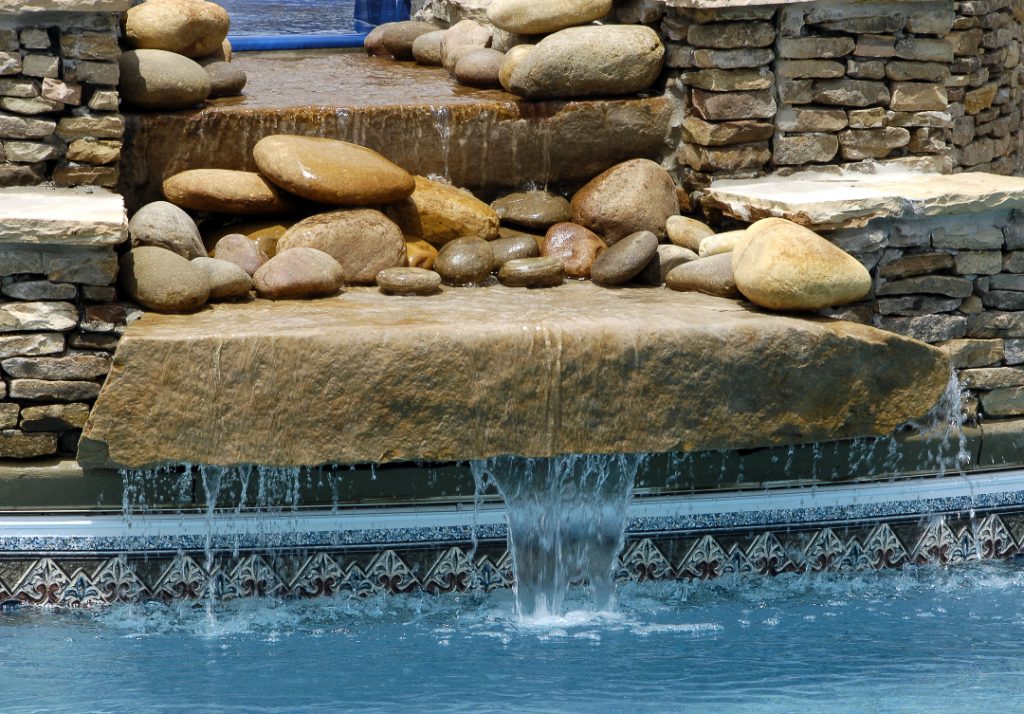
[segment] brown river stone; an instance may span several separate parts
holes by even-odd
[[[194,169],[175,174],[163,182],[163,192],[168,201],[183,208],[199,211],[240,215],[267,215],[283,213],[293,210],[295,204],[275,186],[257,173],[222,169]]]
[[[603,240],[591,231],[575,223],[564,222],[553,225],[549,228],[540,247],[540,255],[556,257],[563,262],[567,276],[575,278],[590,278],[591,267],[595,260],[607,247]]]

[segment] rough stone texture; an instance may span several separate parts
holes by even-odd
[[[13,242],[34,244],[57,243],[64,245],[105,246],[118,244],[127,237],[127,220],[122,197],[106,191],[87,192],[69,189],[7,188],[0,191],[0,244]]]
[[[947,386],[949,364],[942,351],[861,325],[757,314],[731,301],[661,290],[608,291],[589,284],[569,284],[540,292],[492,287],[468,292],[454,290],[421,300],[395,300],[372,290],[355,290],[336,300],[302,303],[230,305],[185,319],[150,315],[131,325],[118,349],[111,375],[85,429],[79,460],[86,466],[117,464],[137,468],[168,462],[287,465],[480,458],[500,454],[546,456],[563,453],[654,452],[751,447],[885,434],[904,421],[924,417]]]
[[[50,331],[66,331],[74,328],[78,322],[78,312],[73,304],[66,302],[9,302],[0,304],[0,333],[15,332]]]

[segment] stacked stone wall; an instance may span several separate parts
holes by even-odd
[[[33,185],[51,182],[57,186],[116,186],[125,123],[118,109],[119,14],[115,13],[75,12],[58,13],[42,11],[0,16],[0,187]]]

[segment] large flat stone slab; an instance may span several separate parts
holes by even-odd
[[[8,243],[56,246],[110,246],[122,242],[127,236],[127,220],[123,196],[104,190],[62,189],[42,187],[0,189],[0,244]]]
[[[787,176],[773,176],[748,180],[721,180],[713,182],[702,201],[707,208],[720,211],[737,219],[750,222],[767,217],[782,217],[812,228],[831,229],[862,226],[876,218],[902,218],[907,219],[976,213],[996,209],[1024,209],[1024,178],[983,173],[935,174],[881,168],[877,173],[837,172],[803,172]]]
[[[0,15],[5,14],[31,13],[38,12],[74,12],[103,13],[123,12],[129,9],[133,3],[133,0],[0,0]]]
[[[608,290],[583,282],[551,289],[532,290],[497,287],[448,289],[433,297],[395,298],[365,288],[320,301],[220,305],[191,316],[147,315],[129,327],[118,348],[110,375],[84,432],[79,457],[85,466],[145,467],[168,462],[219,464],[259,463],[280,466],[479,458],[502,454],[542,456],[574,452],[659,452],[738,448],[821,441],[889,433],[903,421],[920,418],[940,399],[951,370],[943,352],[922,343],[859,324],[760,313],[738,302],[660,288]]]
[[[271,134],[286,133],[342,139],[374,149],[414,174],[444,176],[454,184],[482,192],[537,183],[577,186],[616,163],[639,156],[659,160],[672,151],[666,141],[673,109],[672,100],[663,96],[607,100],[529,102],[499,90],[474,89],[456,84],[443,69],[350,53],[288,55],[284,53],[241,55],[233,62],[249,74],[244,97],[222,99],[199,111],[127,115],[120,187],[131,209],[161,197],[160,185],[168,175],[194,168],[256,169],[251,150],[257,141]]]

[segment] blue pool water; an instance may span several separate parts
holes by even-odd
[[[713,583],[638,585],[619,590],[618,610],[606,614],[572,611],[566,617],[523,623],[514,618],[510,592],[481,597],[390,597],[368,600],[240,601],[212,606],[124,606],[89,612],[16,611],[0,613],[0,698],[5,712],[148,712],[518,711],[655,712],[1007,712],[1024,710],[1024,563],[1011,561],[945,569],[930,567],[855,576],[790,576],[769,580],[721,580]]]
[[[218,4],[222,5],[231,15],[231,35],[276,34],[339,34],[355,32],[355,0],[219,0]]]

